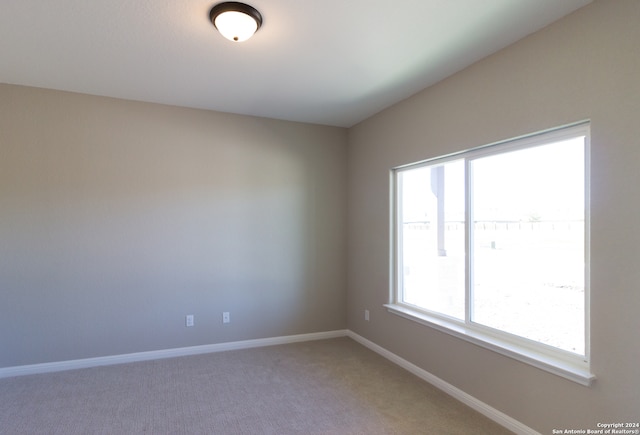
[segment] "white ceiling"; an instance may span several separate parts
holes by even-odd
[[[219,35],[209,20],[209,11],[218,0],[1,0],[0,5],[0,82],[289,120],[348,127],[489,55],[592,1],[584,0],[249,0],[263,15],[264,25],[251,40],[234,44]]]

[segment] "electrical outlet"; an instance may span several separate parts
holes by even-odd
[[[369,310],[366,310],[365,308],[364,313],[364,317],[365,321],[369,321],[370,319]]]
[[[223,312],[222,319],[223,324],[230,323],[230,313],[228,312]]]
[[[194,325],[194,315],[190,314],[192,315],[186,315],[185,322],[186,323],[186,327],[193,327]]]

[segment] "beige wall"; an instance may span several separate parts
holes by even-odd
[[[596,428],[597,423],[636,421],[640,418],[639,334],[640,330],[640,266],[639,194],[640,168],[640,2],[635,0],[598,1],[397,105],[349,129],[349,179],[348,234],[349,238],[348,309],[349,328],[545,435],[555,428]],[[586,119],[592,122],[592,169],[591,294],[592,368],[598,379],[590,389],[389,313],[383,307],[389,296],[389,171],[392,167]],[[364,322],[363,310],[371,310],[371,322]]]
[[[0,367],[21,365],[346,328],[346,129],[262,119],[0,84]],[[195,314],[195,328],[185,328],[185,314]],[[230,311],[232,323],[222,326],[222,311]]]

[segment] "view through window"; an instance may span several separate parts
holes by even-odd
[[[396,303],[470,326],[506,334],[579,355],[586,355],[587,245],[587,216],[585,163],[588,135],[587,125],[539,135],[397,169],[395,173],[396,193]]]

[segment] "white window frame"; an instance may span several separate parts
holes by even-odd
[[[471,149],[466,151],[426,160],[393,168],[390,173],[391,201],[390,231],[391,235],[390,294],[389,303],[384,305],[389,312],[438,330],[586,386],[590,386],[596,377],[590,370],[590,289],[589,274],[590,256],[589,252],[590,240],[590,124],[588,120],[579,123],[552,129]],[[470,161],[480,157],[553,143],[572,138],[584,135],[585,141],[584,157],[585,161],[585,285],[585,356],[579,355],[531,340],[477,324],[470,321],[470,290],[469,279],[470,261],[469,223],[470,219],[469,195],[465,193],[466,201],[466,283],[465,320],[459,320],[408,304],[403,303],[401,281],[402,277],[398,270],[401,252],[398,246],[401,242],[398,209],[398,173],[410,168],[440,164],[455,160],[465,159],[466,186],[467,192],[470,188],[469,171]]]

